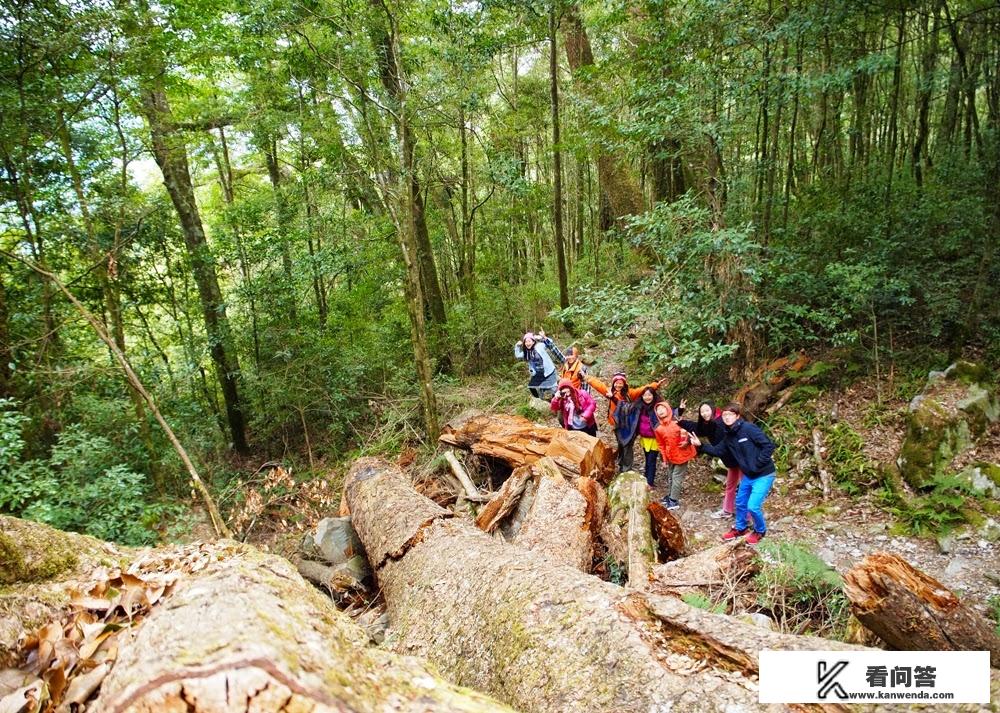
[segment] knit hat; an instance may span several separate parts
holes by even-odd
[[[627,383],[626,373],[622,372],[617,372],[612,376],[611,380],[612,386],[616,380],[620,380]]]
[[[567,378],[564,378],[559,381],[557,386],[558,390],[562,390],[564,388],[574,388],[571,380]]]
[[[530,332],[526,332],[522,338],[522,343],[527,340],[530,339],[533,341],[537,340],[536,339],[534,334]]]

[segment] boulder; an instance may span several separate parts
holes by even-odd
[[[359,556],[364,563],[365,551],[351,523],[351,517],[329,517],[321,520],[314,531],[306,534],[301,547],[302,552],[308,557],[324,561],[332,565],[345,565]],[[352,566],[357,569],[359,564],[355,561]],[[362,572],[362,578],[367,574]]]
[[[943,372],[932,372],[923,391],[911,401],[907,418],[907,429],[897,462],[901,475],[913,487],[919,489],[930,488],[947,471],[954,458],[971,448],[991,423],[1000,419],[1000,401],[984,384],[986,377],[984,368],[967,362],[956,362]]]
[[[970,488],[977,495],[1000,499],[1000,465],[992,463],[978,462],[970,465],[957,474],[958,478]]]

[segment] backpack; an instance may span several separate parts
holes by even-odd
[[[630,400],[624,399],[618,401],[614,412],[616,436],[621,443],[631,443],[634,439],[638,430],[641,412],[639,402]]]

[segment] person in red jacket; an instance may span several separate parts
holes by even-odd
[[[595,418],[596,403],[591,395],[573,386],[572,380],[563,378],[558,385],[558,391],[551,401],[550,406],[551,410],[558,414],[561,426],[567,430],[578,430],[593,436],[597,436],[597,426]]]
[[[655,433],[660,452],[667,467],[668,494],[660,501],[670,510],[677,509],[680,504],[679,500],[689,461],[697,455],[697,449],[691,442],[689,432],[681,428],[673,416],[673,412],[669,403],[662,400],[656,407],[657,424]]]
[[[617,372],[612,377],[610,387],[595,377],[587,375],[586,383],[609,400],[608,414],[607,421],[614,430],[618,444],[618,472],[624,472],[632,469],[634,457],[633,447],[637,432],[638,418],[632,418],[631,429],[618,428],[622,424],[618,424],[615,413],[619,404],[635,402],[646,388],[658,389],[661,382],[657,381],[635,388],[629,388],[625,373]],[[633,409],[630,413],[638,415]]]

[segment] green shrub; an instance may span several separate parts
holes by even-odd
[[[144,476],[117,462],[118,452],[106,438],[92,435],[76,425],[61,432],[48,458],[15,463],[14,458],[19,452],[17,427],[24,421],[11,411],[9,402],[0,416],[0,458],[0,511],[45,523],[61,529],[80,532],[102,539],[133,545],[150,544],[159,539],[154,529],[163,513],[163,505],[149,503],[148,485]]]
[[[998,637],[1000,635],[1000,595],[992,595],[987,600],[987,614],[996,624],[995,630]]]
[[[800,543],[768,540],[759,546],[764,562],[761,571],[754,579],[758,607],[777,622],[782,631],[799,634],[808,632],[833,638],[843,637],[849,618],[849,604],[842,590],[842,581],[838,573],[816,556],[807,546]]]
[[[686,593],[681,597],[684,602],[691,606],[708,611],[721,614],[726,612],[726,606],[722,603],[713,603],[713,601],[703,594],[698,592]]]

